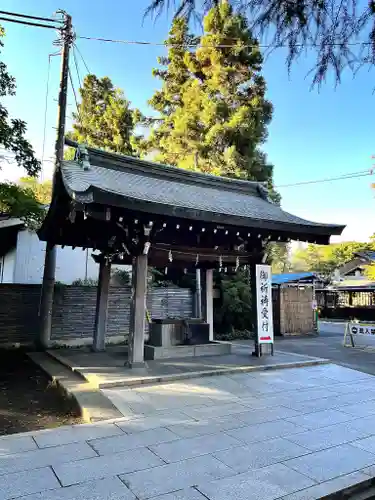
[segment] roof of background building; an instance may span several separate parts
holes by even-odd
[[[303,281],[305,282],[314,278],[316,278],[316,274],[312,272],[301,272],[297,273],[272,274],[272,284],[274,285],[278,285],[298,282]]]
[[[372,262],[375,262],[375,251],[366,250],[368,251],[363,251],[355,253],[356,256],[363,258]]]

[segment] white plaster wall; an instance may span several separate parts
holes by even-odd
[[[0,283],[13,283],[15,266],[16,253],[16,249],[13,249],[4,256],[0,258]]]
[[[42,282],[46,243],[40,241],[36,233],[26,230],[18,232],[17,243],[17,249],[15,263],[14,283],[20,283],[39,284]],[[98,279],[98,266],[91,257],[92,250],[87,251],[77,248],[73,250],[71,247],[58,247],[56,258],[56,280],[66,284],[70,284],[77,279],[85,279],[86,273],[86,260],[87,262],[87,278]]]

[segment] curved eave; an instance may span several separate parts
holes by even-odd
[[[319,224],[308,221],[302,225],[297,223],[274,221],[216,213],[202,210],[184,208],[126,197],[102,190],[92,186],[84,192],[72,191],[65,185],[72,199],[80,203],[86,204],[88,203],[109,204],[118,207],[156,215],[176,217],[215,223],[239,227],[282,232],[283,233],[290,233],[290,238],[297,239],[303,235],[319,236],[328,238],[333,235],[340,235],[346,226],[341,225]],[[281,208],[279,212],[283,212]]]

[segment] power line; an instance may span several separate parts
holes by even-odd
[[[197,48],[201,47],[208,48],[279,48],[289,48],[289,44],[285,43],[276,44],[248,44],[237,46],[233,44],[204,44],[200,43],[190,44],[172,44],[165,42],[157,42],[134,40],[111,39],[99,37],[77,36],[78,39],[82,39],[102,42],[107,43],[116,43],[128,45],[151,46],[158,46],[176,48],[182,47],[189,48]],[[372,42],[358,41],[356,42],[341,42],[319,43],[306,43],[296,44],[295,47],[299,47],[301,48],[306,47],[337,46],[337,47],[344,46],[358,46],[371,45]],[[242,39],[237,39],[233,38],[232,41],[242,41]]]
[[[82,88],[81,78],[80,77],[78,65],[76,56],[75,47],[73,44],[73,57],[76,70],[78,80],[79,84],[79,87]]]
[[[21,18],[38,20],[42,21],[53,22],[63,22],[57,19],[41,17],[34,16],[23,14],[11,12],[3,11],[0,10],[0,14],[8,15],[16,17],[21,17]]]
[[[52,54],[49,54],[48,59],[48,66],[47,77],[46,86],[45,105],[44,120],[43,133],[42,154],[42,161],[41,159],[42,168],[43,170],[43,165],[45,150],[46,136],[47,118],[48,106],[49,88],[50,72],[51,60]],[[43,178],[43,172],[41,169],[41,181]]]
[[[74,96],[76,106],[78,115],[80,118],[80,114],[78,101],[74,85],[71,73],[70,67],[69,66],[68,72],[69,78],[71,85]]]
[[[86,62],[82,54],[77,45],[78,44],[74,44],[74,47],[77,51],[82,60],[85,67],[89,75],[90,73],[91,75],[91,71],[90,71]]]
[[[54,30],[61,29],[61,27],[57,26],[50,25],[38,23],[34,23],[26,21],[16,19],[12,19],[0,16],[0,20],[20,24],[32,26],[36,27],[40,27],[54,29]]]
[[[369,170],[361,171],[341,175],[341,176],[322,179],[313,180],[309,181],[305,181],[294,183],[277,186],[275,186],[276,189],[306,185],[321,183],[336,181],[357,178],[373,175],[373,169]]]

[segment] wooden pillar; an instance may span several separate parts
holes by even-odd
[[[134,368],[144,366],[144,336],[146,317],[146,305],[148,260],[147,255],[141,255],[135,258],[133,265],[132,301],[128,350],[128,366]]]
[[[206,321],[209,325],[209,340],[212,341],[214,340],[213,319],[213,269],[207,269],[206,272]]]
[[[97,297],[95,317],[95,321],[93,343],[92,350],[96,352],[105,351],[106,328],[107,326],[108,304],[111,264],[109,260],[104,259],[100,262],[99,271],[99,279],[97,289]]]

